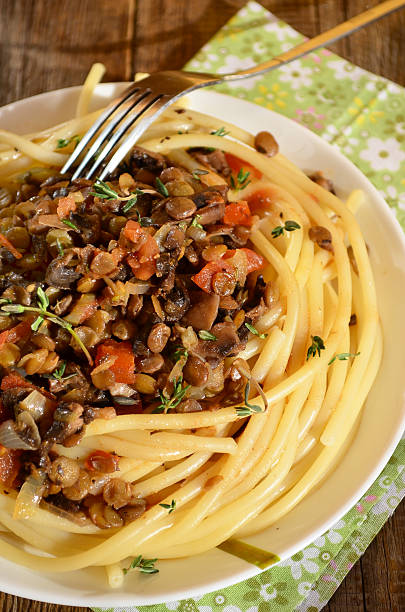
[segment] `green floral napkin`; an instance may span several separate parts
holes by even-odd
[[[266,75],[237,83],[217,86],[218,91],[239,97],[277,111],[305,125],[340,150],[355,163],[379,190],[394,211],[405,231],[405,91],[400,86],[357,67],[324,49]],[[331,529],[304,549],[271,569],[241,583],[201,597],[151,606],[118,608],[109,612],[280,612],[314,612],[323,608],[354,564],[363,553],[405,495],[405,435],[381,475],[354,507]],[[223,73],[245,68],[288,49],[302,41],[304,37],[255,2],[248,2],[185,67],[190,70]]]

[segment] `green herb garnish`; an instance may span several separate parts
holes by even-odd
[[[169,195],[167,188],[161,180],[161,179],[157,177],[156,180],[156,187],[163,197],[168,197]]]
[[[198,333],[198,337],[199,335],[200,339],[208,341],[216,341],[217,339],[217,337],[213,334],[210,332],[206,330],[201,330]]]
[[[287,220],[284,225],[285,226],[278,226],[273,229],[271,233],[272,237],[276,238],[281,235],[284,234],[284,231],[291,232],[297,230],[295,229],[300,229],[301,226],[296,222],[292,220]]]
[[[199,219],[202,217],[198,214],[194,216],[191,222],[190,226],[199,228],[200,229],[204,229],[202,225],[199,223]]]
[[[123,572],[125,576],[130,570],[138,568],[141,573],[150,574],[154,574],[159,572],[159,570],[153,566],[157,560],[157,558],[153,559],[145,559],[140,555],[136,556],[128,567],[129,568],[123,568]]]
[[[62,222],[70,228],[78,232],[80,231],[78,227],[71,221],[68,219],[64,219],[66,218],[62,219]]]
[[[307,351],[307,353],[306,360],[307,360],[311,357],[315,357],[316,355],[320,356],[320,352],[325,349],[325,345],[323,339],[316,335],[315,336],[311,336],[312,342]]]
[[[250,332],[262,339],[266,338],[268,334],[266,333],[260,333],[254,326],[247,322],[245,322],[245,325]]]
[[[184,398],[187,392],[190,387],[190,385],[183,386],[183,377],[179,375],[179,378],[173,380],[173,391],[171,397],[167,397],[161,390],[159,393],[161,404],[152,412],[157,413],[166,413],[170,410],[176,408]]]
[[[80,137],[77,135],[75,135],[67,139],[65,139],[61,138],[57,140],[57,144],[56,149],[61,149],[66,147],[73,142],[75,142],[75,148],[80,141]]]
[[[200,178],[198,178],[202,175],[208,174],[210,173],[206,170],[199,169],[192,171],[192,177],[196,180],[200,181]]]
[[[231,188],[234,190],[241,190],[245,188],[252,181],[248,180],[251,173],[248,171],[245,172],[242,167],[238,173],[236,179],[235,179],[233,175],[231,175],[230,180]]]
[[[188,352],[186,348],[182,346],[176,346],[174,352],[173,350],[173,355],[172,355],[174,360],[177,361],[183,357],[187,359],[188,357]]]
[[[248,400],[249,400],[250,386],[250,382],[247,382],[245,388],[244,396],[245,400],[245,406],[235,408],[237,414],[242,417],[249,416],[253,414],[263,412],[263,409],[259,406],[250,404]]]
[[[328,363],[328,365],[331,365],[335,360],[339,360],[343,361],[347,360],[352,357],[353,358],[361,354],[358,352],[356,353],[340,353],[335,355]]]
[[[42,287],[38,287],[37,292],[37,307],[28,306],[24,306],[20,304],[4,304],[0,306],[0,310],[3,313],[20,314],[24,312],[30,312],[37,313],[37,317],[31,326],[32,331],[37,331],[45,319],[47,319],[66,330],[69,332],[86,356],[86,357],[91,365],[93,361],[87,349],[78,335],[70,323],[48,310],[49,303],[49,299]]]
[[[229,134],[231,132],[224,130],[226,129],[222,126],[215,131],[212,131],[211,134],[212,135],[223,137]]]
[[[117,192],[105,182],[97,178],[95,181],[93,186],[94,190],[91,195],[99,197],[101,199],[105,199],[109,200],[120,199],[120,198]]]
[[[64,251],[63,246],[59,238],[56,239],[56,244],[59,255],[62,256],[64,255]]]
[[[122,209],[122,212],[126,214],[126,213],[130,211],[132,207],[136,204],[137,200],[137,196],[133,197],[135,198],[132,198],[126,202]],[[139,211],[137,211],[139,216]]]
[[[162,503],[159,504],[160,506],[166,509],[168,509],[168,514],[170,514],[175,510],[176,506],[176,500],[174,499],[172,499],[170,504],[166,504]]]

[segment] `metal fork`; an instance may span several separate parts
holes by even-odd
[[[131,85],[120,96],[110,103],[83,137],[63,167],[62,174],[68,171],[83,152],[84,156],[73,173],[72,180],[81,176],[89,179],[93,178],[104,161],[108,161],[98,174],[99,179],[103,179],[114,171],[150,124],[170,105],[182,96],[200,88],[260,75],[286,64],[328,44],[332,43],[400,8],[405,6],[405,0],[389,0],[376,6],[266,62],[248,69],[233,73],[221,75],[180,71],[168,71],[155,73]]]

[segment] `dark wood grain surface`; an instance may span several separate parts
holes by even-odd
[[[81,83],[93,61],[102,61],[107,67],[106,80],[128,80],[138,71],[151,71],[170,68],[179,68],[244,4],[246,0],[0,0],[0,105],[45,91]],[[405,609],[405,505],[402,504],[349,574],[325,609],[329,612],[399,612]],[[364,68],[405,85],[405,9],[332,46],[332,50]],[[376,4],[376,0],[261,0],[264,6],[307,36],[312,36]],[[40,603],[0,593],[0,612],[77,612],[83,608]]]

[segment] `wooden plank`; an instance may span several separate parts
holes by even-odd
[[[122,80],[130,77],[132,58],[132,41],[134,24],[135,0],[96,0],[57,0],[42,0],[34,2],[30,0],[0,0],[0,46],[1,50],[0,71],[1,104],[45,91],[82,83],[85,76],[94,61],[102,61],[107,67],[106,80]]]

